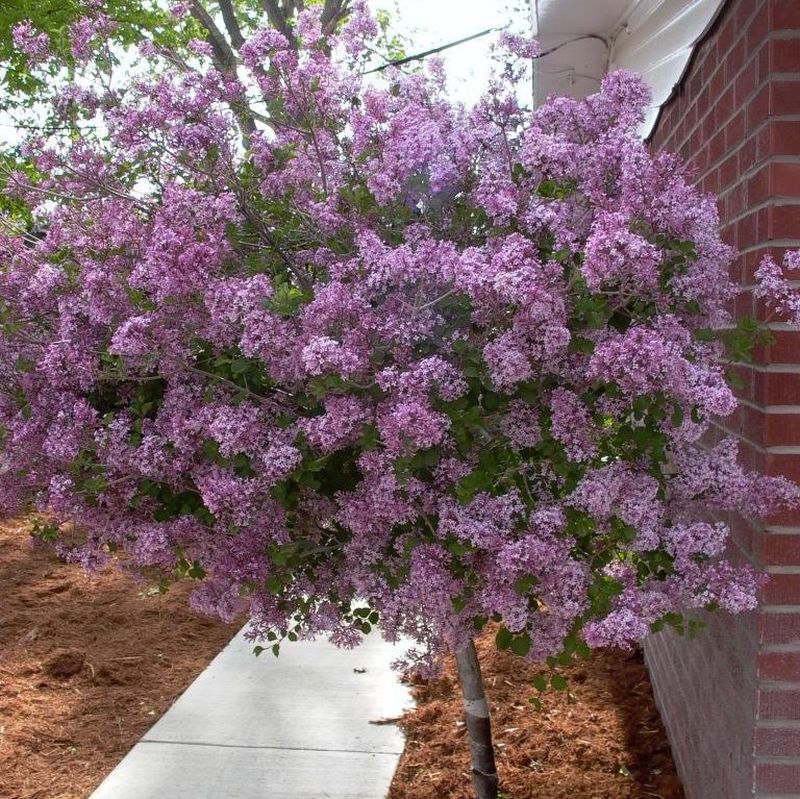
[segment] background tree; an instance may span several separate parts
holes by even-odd
[[[760,579],[750,568],[723,560],[728,526],[708,518],[709,510],[762,514],[799,498],[795,485],[742,470],[733,440],[700,446],[714,416],[732,413],[738,403],[725,379],[726,347],[743,357],[758,330],[748,323],[731,330],[727,306],[738,290],[727,277],[732,253],[718,237],[715,204],[686,185],[676,158],[651,155],[634,133],[649,96],[638,77],[616,72],[585,102],[559,98],[530,115],[514,92],[535,46],[506,34],[497,78],[472,109],[449,102],[440,64],[409,75],[395,68],[367,81],[365,58],[380,31],[360,3],[340,33],[330,33],[326,5],[299,13],[285,32],[276,22],[239,39],[227,28],[237,70],[209,22],[205,41],[187,43],[191,59],[146,42],[147,76],[116,85],[102,78],[75,84],[67,100],[96,125],[91,137],[35,137],[25,144],[34,172],[11,172],[4,191],[48,226],[46,238],[33,239],[7,218],[0,236],[0,503],[8,513],[34,507],[43,513],[38,534],[90,568],[114,560],[166,585],[181,576],[198,580],[193,606],[229,619],[249,613],[252,638],[278,652],[282,641],[323,634],[352,647],[377,624],[388,640],[413,639],[404,664],[430,674],[443,652],[455,651],[464,693],[477,797],[495,797],[498,783],[473,635],[494,620],[498,646],[535,661],[564,662],[597,646],[631,646],[662,626],[685,628],[684,609],[752,609]],[[780,310],[796,317],[800,303],[775,263],[765,262],[758,289]],[[85,52],[76,67],[89,73],[111,66]],[[24,30],[18,42],[34,58],[39,43]]]
[[[171,5],[163,0],[112,0],[102,3],[97,0],[8,0],[0,10],[0,133],[4,127],[6,135],[0,137],[0,184],[9,169],[25,169],[31,174],[33,167],[20,149],[21,133],[31,130],[49,134],[60,131],[68,135],[86,135],[80,124],[80,104],[73,104],[71,115],[58,101],[59,94],[68,90],[81,73],[80,65],[89,57],[96,59],[99,66],[125,71],[126,52],[144,42],[170,60],[174,67],[187,68],[186,59],[192,57],[191,41],[204,38],[210,46],[215,67],[228,75],[235,73],[238,49],[263,18],[291,38],[293,21],[305,5],[319,6],[325,35],[330,34],[346,18],[350,0],[232,0],[189,0]],[[3,197],[6,212],[31,225],[26,206]],[[253,116],[239,109],[240,124],[244,133],[254,130]],[[397,43],[388,33],[388,18],[383,17],[384,47]],[[52,113],[56,104],[60,106],[57,114]]]

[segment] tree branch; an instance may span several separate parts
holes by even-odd
[[[324,34],[329,35],[333,32],[336,26],[350,11],[350,0],[326,0],[321,17],[321,27]]]
[[[213,50],[213,59],[219,71],[225,74],[229,74],[235,69],[236,57],[230,45],[216,24],[211,16],[198,0],[192,0],[191,9],[191,14],[206,30],[208,34],[208,40]]]
[[[229,77],[235,77],[237,58],[231,46],[211,16],[198,0],[192,0],[191,13],[208,32],[208,39],[213,51],[213,60],[216,67],[221,73]],[[250,137],[257,129],[253,116],[249,108],[244,107],[239,109],[238,120],[244,141],[245,149],[250,147]],[[230,0],[219,0],[226,26],[230,32],[229,22],[226,18],[225,5],[227,5],[232,15],[232,21],[239,38],[243,42],[242,36]]]
[[[292,46],[296,46],[296,38],[288,22],[287,17],[278,4],[277,0],[261,0],[261,4],[267,15],[270,22],[278,31],[284,35]]]
[[[231,43],[235,49],[239,49],[245,41],[231,0],[218,0],[224,23],[230,38]]]
[[[490,714],[484,691],[483,680],[474,642],[470,639],[462,648],[456,651],[456,662],[465,708],[465,718],[471,754],[471,770],[476,799],[498,799],[498,777],[496,769],[491,730]]]

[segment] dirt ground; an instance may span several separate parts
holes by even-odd
[[[491,711],[502,795],[506,799],[685,799],[653,698],[649,680],[640,652],[599,651],[592,658],[560,671],[568,680],[568,691],[539,694],[531,683],[539,670],[507,652],[498,652],[491,636],[477,642]],[[471,799],[468,750],[460,698],[453,663],[448,663],[442,678],[414,686],[418,707],[403,718],[408,744],[392,785],[389,799]],[[536,710],[528,700],[539,696],[542,709]]]
[[[189,612],[184,585],[163,596],[147,596],[130,578],[112,570],[92,578],[78,567],[61,563],[48,549],[30,547],[29,525],[22,520],[0,524],[0,796],[4,799],[85,799],[134,744],[236,632],[234,628]]]
[[[90,577],[78,567],[61,563],[48,549],[31,547],[28,522],[14,521],[0,524],[0,798],[5,799],[85,799],[143,734],[233,635],[233,627],[190,613],[185,599],[189,585],[177,586],[164,596],[151,596],[128,577],[112,570]],[[640,655],[606,652],[565,671],[570,691],[542,694],[542,710],[535,710],[527,700],[537,694],[530,681],[537,671],[508,653],[498,653],[490,636],[478,643],[492,709],[502,790],[505,799],[684,799]],[[440,679],[414,687],[419,705],[402,720],[409,741],[390,792],[390,799],[471,799],[462,710],[451,663]]]

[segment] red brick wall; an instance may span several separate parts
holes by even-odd
[[[662,634],[648,642],[647,659],[689,799],[800,799],[800,513],[771,519],[765,529],[739,521],[733,524],[734,555],[749,560],[772,575],[759,612],[745,618],[713,617],[706,632],[693,642]],[[663,110],[651,141],[654,148],[678,152],[685,158],[700,188],[718,196],[724,238],[741,252],[733,275],[747,288],[756,266],[766,251],[779,256],[788,248],[800,248],[800,0],[728,0],[715,24],[698,47],[677,92]],[[744,384],[741,409],[726,421],[719,433],[739,436],[743,461],[754,468],[800,480],[800,334],[775,324],[776,344],[758,351],[755,364],[740,371]],[[745,292],[737,307],[741,313],[754,313],[752,296]]]

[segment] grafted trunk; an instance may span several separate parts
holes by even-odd
[[[456,652],[457,667],[464,701],[466,726],[469,740],[471,759],[471,772],[476,799],[498,799],[498,780],[493,749],[489,708],[485,697],[482,676],[474,644],[471,639],[468,644]]]

